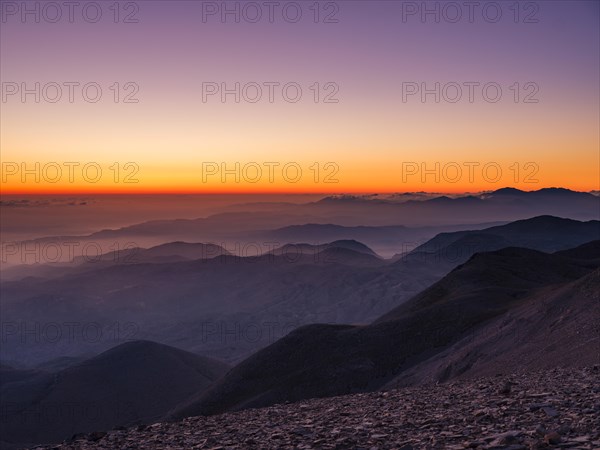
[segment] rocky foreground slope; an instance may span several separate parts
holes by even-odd
[[[600,449],[600,365],[581,369],[561,369],[484,378],[394,390],[311,400],[207,417],[203,416],[188,418],[176,423],[163,423],[82,435],[62,444],[36,449],[117,449],[291,448],[440,449],[538,449],[549,448]]]

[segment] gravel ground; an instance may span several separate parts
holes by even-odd
[[[209,449],[286,448],[421,449],[541,449],[545,448],[600,449],[600,365],[583,369],[555,369],[548,371],[480,379],[378,392],[312,400],[208,417],[194,417],[175,423],[163,423],[78,436],[63,444],[36,448],[41,449]]]

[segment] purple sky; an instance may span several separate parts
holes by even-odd
[[[248,24],[255,10],[240,3],[247,13],[237,24],[231,14],[223,24],[219,14],[202,17],[214,2],[144,1],[120,4],[120,22],[130,11],[139,23],[114,23],[113,1],[100,2],[103,16],[96,24],[84,21],[79,7],[71,24],[65,7],[59,23],[35,22],[33,15],[6,15],[17,2],[3,2],[0,73],[3,83],[96,82],[104,88],[101,102],[92,104],[76,99],[73,105],[63,100],[56,104],[20,102],[17,94],[2,102],[2,161],[137,161],[144,169],[143,186],[204,187],[192,184],[202,161],[297,161],[308,166],[312,161],[336,161],[342,169],[341,190],[380,189],[403,190],[395,185],[402,161],[499,161],[503,164],[534,161],[541,167],[540,187],[559,184],[578,189],[598,188],[599,6],[598,1],[478,2],[471,23],[465,2],[426,2],[428,8],[440,8],[440,24],[431,13],[422,20],[423,2],[381,1],[319,2],[319,23],[314,23],[314,1],[299,1],[303,16],[297,24],[283,19],[281,1],[270,24],[267,7],[262,6],[263,20]],[[403,103],[402,83],[497,82],[503,89],[502,101],[492,104],[477,96],[474,103],[421,103],[418,95]],[[294,105],[282,100],[277,90],[275,103],[220,102],[217,94],[203,104],[202,83],[269,82],[301,84],[303,99]],[[109,87],[114,83],[136,83],[138,104],[113,103]],[[538,104],[514,103],[510,88],[515,82],[536,84]],[[338,104],[314,103],[310,85],[336,83]],[[457,189],[469,190],[499,187],[461,183]],[[457,11],[453,5],[461,5],[462,20],[450,24]],[[502,17],[494,24],[495,4],[500,6]],[[331,13],[336,23],[321,23]],[[232,10],[238,2],[222,2]],[[53,17],[55,11],[46,6],[46,15]],[[416,6],[417,14],[402,16]],[[443,190],[448,186],[434,186],[429,190]],[[515,24],[515,4],[520,14]],[[428,186],[405,186],[409,190]]]

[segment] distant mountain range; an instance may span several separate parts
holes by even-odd
[[[476,194],[468,194],[461,196],[441,196],[419,200],[396,201],[395,199],[381,199],[377,197],[353,196],[337,196],[327,197],[313,204],[333,213],[350,215],[359,211],[366,217],[376,217],[378,221],[387,220],[390,214],[401,214],[404,220],[395,222],[407,225],[431,225],[514,220],[537,215],[550,215],[573,218],[581,220],[598,219],[600,214],[599,199],[591,193],[573,191],[561,188],[546,188],[534,191],[524,191],[512,188],[503,188],[495,191]]]
[[[426,244],[393,260],[383,260],[364,244],[354,241],[337,241],[324,245],[296,244],[279,247],[262,256],[240,257],[227,254],[224,249],[192,244],[171,244],[140,253],[155,255],[166,249],[171,253],[176,249],[186,255],[205,256],[206,249],[222,255],[206,259],[172,261],[177,255],[169,257],[170,262],[111,262],[112,256],[107,261],[57,268],[41,277],[1,282],[3,322],[14,324],[6,334],[0,353],[1,359],[34,366],[50,359],[101,351],[130,338],[153,340],[234,363],[300,326],[313,323],[368,323],[407,300],[436,281],[475,253],[516,246],[551,252],[600,239],[600,221],[582,222],[545,216],[480,230],[440,234]],[[33,328],[49,323],[80,323],[76,338],[49,342],[22,338],[23,326]],[[94,342],[84,341],[81,334],[84,325],[91,322],[100,326],[102,338]]]
[[[126,246],[125,248],[104,253],[99,253],[97,249],[85,255],[78,256],[67,262],[28,264],[13,265],[4,269],[1,274],[2,281],[13,281],[28,277],[41,278],[54,278],[68,274],[79,273],[116,265],[152,263],[170,263],[213,258],[224,255],[232,255],[219,245],[200,243],[188,243],[179,241],[162,244],[149,248]]]
[[[504,188],[492,192],[451,196],[412,195],[366,196],[330,196],[315,202],[300,204],[288,203],[236,205],[226,212],[203,218],[150,221],[112,230],[103,230],[84,236],[58,236],[41,238],[22,244],[31,246],[51,243],[60,246],[72,241],[78,244],[74,249],[76,256],[88,245],[100,246],[105,254],[117,245],[121,249],[129,247],[145,248],[175,241],[214,243],[239,256],[245,256],[244,251],[248,245],[261,247],[268,242],[277,242],[281,245],[292,242],[322,244],[336,240],[359,240],[387,257],[405,250],[396,246],[399,241],[411,248],[424,242],[440,232],[479,229],[540,215],[549,215],[585,221],[600,219],[600,198],[590,193],[551,188],[528,192],[510,188]],[[20,264],[21,252],[4,251],[2,264]]]
[[[544,216],[477,231],[440,234],[427,245],[394,261],[381,260],[370,248],[356,241],[339,241],[320,246],[301,244],[277,248],[267,255],[245,258],[224,254],[211,259],[107,265],[100,268],[42,280],[29,279],[2,283],[2,323],[90,322],[106,324],[106,334],[116,322],[136,321],[138,334],[122,336],[126,343],[115,346],[115,339],[103,340],[96,347],[87,341],[49,343],[39,342],[22,344],[23,334],[4,336],[0,374],[0,406],[6,414],[1,422],[2,446],[7,449],[26,444],[60,441],[74,434],[202,414],[211,414],[304,399],[517,371],[599,363],[597,319],[600,313],[597,294],[600,290],[600,222],[583,222]],[[271,339],[256,339],[256,324],[279,320],[301,325]],[[197,354],[249,356],[234,367]],[[247,329],[243,339],[222,339],[236,332],[233,322]],[[25,355],[30,367],[13,367],[6,362]],[[161,344],[138,340],[149,337],[188,349],[193,353]],[[226,330],[203,326],[228,319]],[[114,347],[91,358],[81,354],[106,347]],[[348,317],[360,319],[361,325],[349,324]],[[530,248],[513,247],[514,242]]]
[[[124,249],[102,254],[99,258],[89,257],[81,257],[74,262],[114,262],[131,264],[134,263],[165,263],[189,260],[208,259],[223,255],[230,255],[232,254],[218,245],[201,243],[190,243],[178,241],[159,245],[146,249],[137,247]]]
[[[407,252],[441,232],[447,232],[488,228],[495,225],[501,225],[507,222],[492,222],[494,223],[466,224],[429,227],[385,226],[345,226],[333,224],[315,224],[294,225],[274,230],[259,231],[252,234],[256,239],[264,241],[287,242],[304,242],[312,244],[317,244],[339,240],[355,240],[365,244],[384,257],[389,257],[397,253]]]

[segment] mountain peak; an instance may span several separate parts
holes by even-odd
[[[527,192],[516,188],[506,187],[505,188],[501,188],[492,192],[493,195],[519,195],[526,194]]]
[[[351,250],[376,256],[376,253],[370,248],[366,245],[356,240],[352,239],[346,240],[337,240],[332,242],[327,246],[330,247],[343,248]]]

